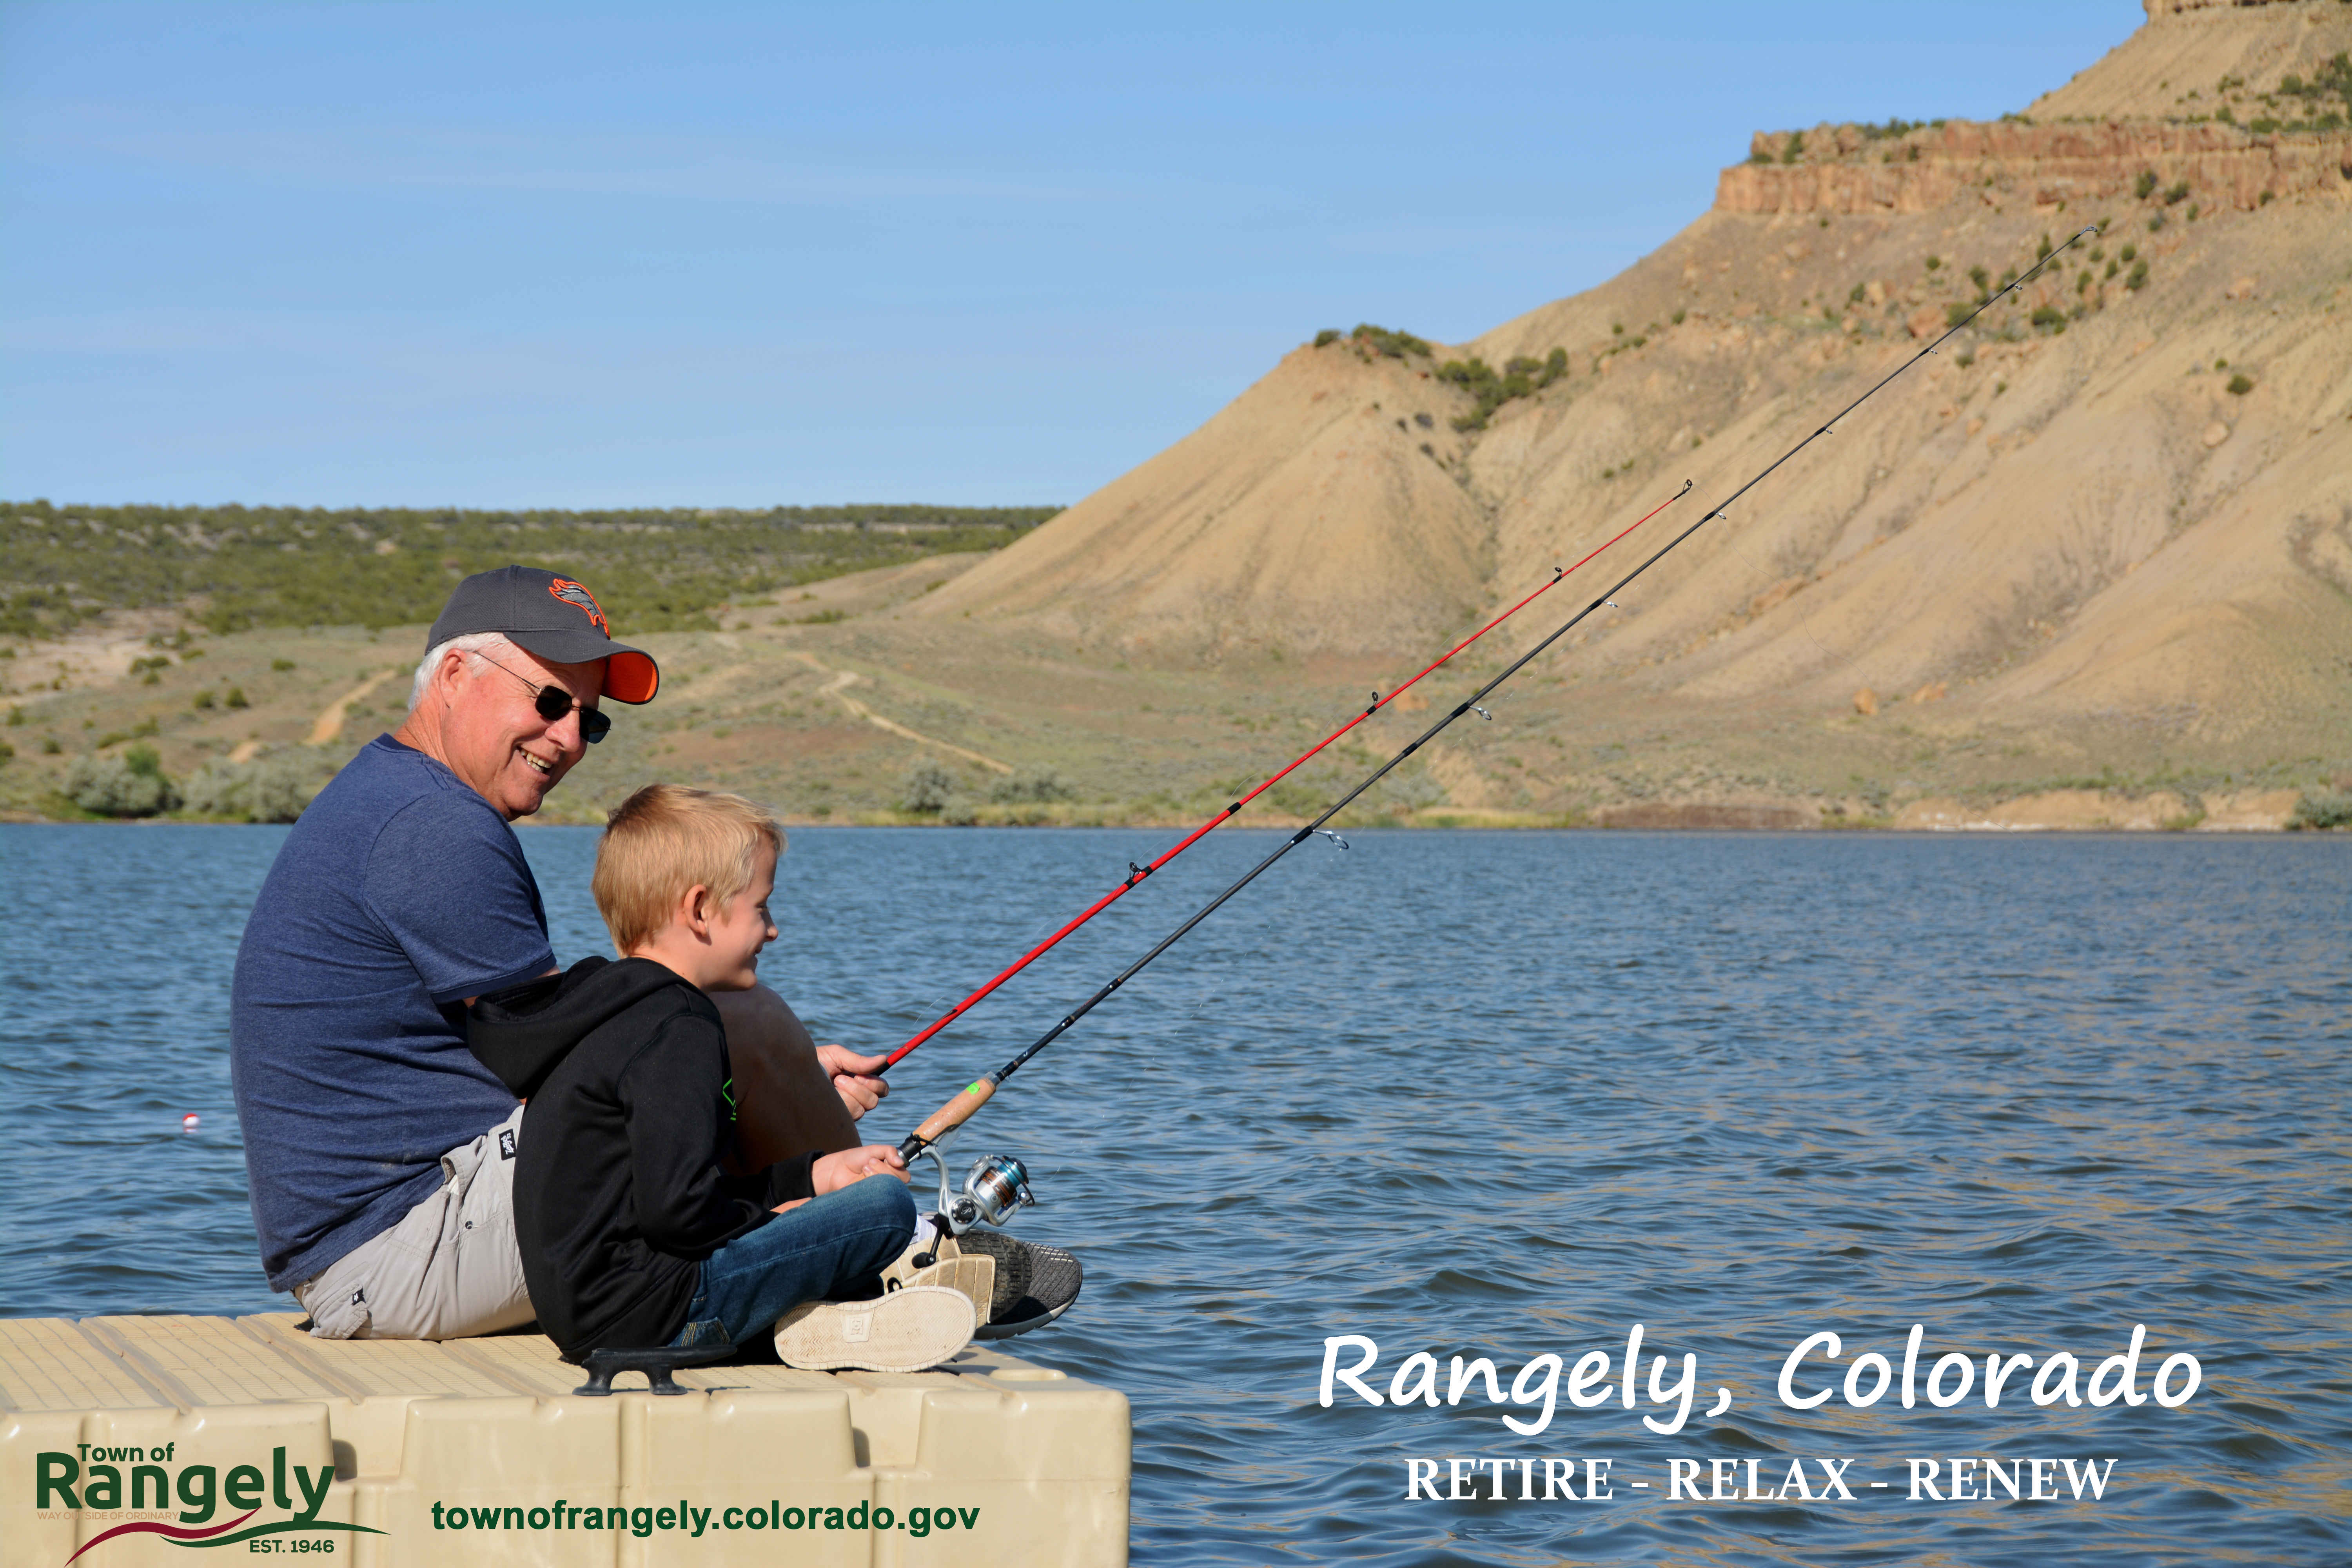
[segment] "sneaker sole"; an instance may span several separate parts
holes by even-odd
[[[983,1255],[950,1257],[914,1272],[902,1282],[892,1282],[886,1277],[886,1290],[892,1291],[921,1286],[932,1286],[955,1289],[973,1301],[977,1323],[983,1326],[990,1322],[995,1289],[996,1263],[991,1256]]]
[[[786,1365],[803,1370],[922,1371],[944,1363],[971,1341],[977,1323],[972,1300],[957,1290],[935,1286],[913,1286],[866,1302],[805,1302],[786,1314],[774,1331],[778,1356]]]

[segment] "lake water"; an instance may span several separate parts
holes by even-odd
[[[2352,1080],[2352,839],[1385,833],[1304,847],[1014,1079],[965,1140],[1026,1157],[1045,1204],[1016,1228],[1080,1253],[1089,1284],[1071,1316],[1017,1348],[1129,1394],[1135,1411],[1134,1557],[1141,1563],[2341,1563],[2352,1559],[2346,1085]],[[280,1309],[258,1276],[226,1068],[226,990],[240,927],[283,829],[0,826],[5,1089],[0,1157],[0,1311],[14,1315]],[[1157,831],[796,831],[776,902],[786,933],[761,970],[826,1039],[893,1045],[1172,837]],[[892,1140],[978,1070],[996,1065],[1276,840],[1273,834],[1217,833],[894,1072],[895,1096],[867,1124]],[[1476,1383],[1457,1406],[1318,1405],[1326,1335],[1377,1341],[1376,1392],[1415,1351],[1495,1360],[1503,1387],[1538,1353],[1609,1355],[1608,1402],[1518,1436]],[[1913,1323],[1926,1325],[1921,1377],[1947,1352],[1972,1353],[1976,1391],[1956,1405],[1783,1408],[1775,1391],[1783,1355],[1817,1330],[1839,1332],[1845,1362],[1809,1361],[1798,1387],[1832,1390],[1865,1350],[1900,1365]],[[2147,1324],[2139,1390],[2174,1352],[2200,1357],[2203,1384],[2186,1405],[2037,1406],[2023,1371],[1986,1407],[1985,1354],[2078,1355],[2084,1380]],[[1953,1456],[2116,1461],[2102,1500],[2074,1500],[2058,1466],[2043,1471],[2063,1501],[1911,1501],[1907,1458]],[[603,947],[586,889],[590,832],[525,831],[565,962]],[[1795,1457],[1820,1493],[1822,1458],[1845,1458],[1853,1500],[1669,1500],[1672,1460],[1774,1491]],[[1671,1387],[1693,1352],[1699,1400],[1678,1434],[1656,1435],[1646,1369],[1632,1411],[1615,1397],[1628,1329],[1639,1321]],[[1472,1467],[1475,1502],[1404,1498],[1413,1458],[1511,1459],[1504,1470]],[[1543,1501],[1544,1458],[1610,1459],[1612,1499]]]

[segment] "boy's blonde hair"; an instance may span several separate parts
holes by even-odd
[[[751,884],[757,854],[763,846],[782,855],[787,840],[778,822],[765,808],[740,795],[656,783],[639,790],[611,813],[599,846],[592,884],[593,897],[619,952],[625,956],[659,933],[688,890],[698,884],[709,888],[714,910],[720,912]]]

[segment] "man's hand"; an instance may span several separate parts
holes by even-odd
[[[861,1056],[837,1045],[828,1044],[816,1047],[818,1060],[826,1071],[854,1121],[860,1118],[889,1092],[886,1080],[871,1074],[886,1060],[885,1055]]]
[[[888,1174],[909,1182],[905,1161],[894,1146],[878,1143],[821,1156],[813,1163],[811,1172],[812,1184],[816,1194],[822,1195],[843,1189],[872,1174]],[[779,1205],[778,1213],[793,1205]]]

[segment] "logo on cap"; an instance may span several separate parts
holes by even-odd
[[[605,616],[592,593],[581,583],[558,576],[551,579],[547,589],[553,597],[583,609],[597,630],[608,637],[610,634]]]

